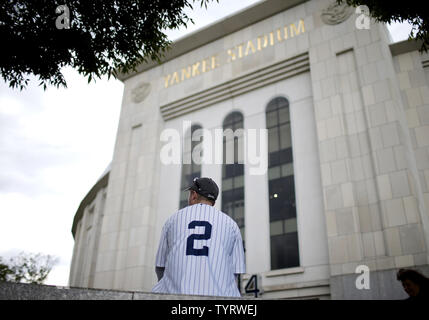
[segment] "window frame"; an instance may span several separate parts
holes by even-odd
[[[290,106],[289,100],[284,97],[278,96],[270,100],[265,109],[266,123],[266,128],[268,131],[268,137],[276,135],[277,140],[278,150],[269,148],[267,151],[269,160],[267,177],[268,185],[269,217],[270,266],[271,270],[278,270],[296,268],[301,266],[301,253],[299,233],[298,214],[296,204],[296,189],[294,165],[293,152],[293,145]],[[277,244],[279,237],[291,237],[295,233],[292,252],[290,256],[292,260],[282,259],[280,253],[273,257],[273,246]],[[285,183],[284,188],[281,185],[281,191],[285,190],[285,197],[279,203],[281,206],[279,210],[282,214],[276,214],[273,220],[274,215],[273,208],[275,200],[277,194],[272,189],[276,183],[278,184]],[[286,219],[289,224],[294,220],[295,224],[291,231],[286,230]],[[293,207],[294,214],[290,216],[290,207]],[[275,228],[281,226],[281,234]],[[270,130],[276,130],[275,133],[270,135]],[[289,128],[282,132],[281,128]],[[272,229],[276,231],[273,235]],[[283,139],[287,139],[285,144]],[[290,185],[292,179],[292,188]],[[270,145],[270,140],[267,144]],[[293,192],[287,190],[293,190]]]

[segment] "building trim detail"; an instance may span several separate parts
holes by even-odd
[[[223,101],[270,84],[292,77],[310,70],[310,65],[308,51],[296,56],[257,70],[210,88],[197,93],[182,99],[160,106],[160,110],[164,120],[169,120]]]

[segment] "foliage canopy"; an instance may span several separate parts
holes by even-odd
[[[427,51],[429,44],[429,7],[424,5],[424,2],[416,0],[398,1],[393,2],[380,0],[337,0],[337,3],[341,3],[345,2],[349,5],[356,7],[363,5],[367,6],[369,10],[370,16],[379,22],[390,23],[397,22],[401,23],[406,22],[410,23],[413,27],[409,35],[409,39],[421,40],[422,44],[420,51]]]
[[[89,79],[88,82],[104,75],[116,77],[118,72],[127,73],[143,62],[149,59],[159,61],[171,43],[164,32],[169,29],[177,29],[193,21],[183,11],[197,2],[206,7],[211,0],[68,0],[0,0],[0,38],[3,44],[1,52],[0,67],[0,74],[10,87],[23,89],[27,86],[30,73],[38,76],[41,85],[46,89],[47,85],[62,86],[66,87],[66,82],[60,68],[70,66]]]

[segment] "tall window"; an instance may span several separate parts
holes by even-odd
[[[239,112],[233,112],[226,117],[223,123],[224,136],[223,139],[223,157],[222,180],[222,211],[232,217],[240,229],[243,240],[245,239],[244,234],[244,228],[245,224],[244,217],[244,165],[240,158],[243,152],[241,143],[242,141],[240,132],[243,128],[243,115]]]
[[[289,110],[289,102],[284,98],[279,97],[272,100],[268,105],[266,111],[266,118],[268,133],[268,138],[269,166],[268,170],[269,186],[269,205],[270,227],[271,261],[271,270],[299,266],[298,236],[297,229],[294,178],[290,119]]]
[[[192,157],[192,153],[194,152],[196,146],[202,145],[202,131],[202,127],[198,125],[192,125],[190,129],[187,132],[185,137],[184,142],[182,157],[182,167],[181,188],[179,208],[185,208],[188,204],[188,191],[184,190],[191,185],[195,177],[200,177],[201,173],[201,164],[195,163]]]

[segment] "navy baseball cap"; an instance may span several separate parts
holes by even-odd
[[[192,190],[205,197],[212,200],[216,201],[217,198],[219,193],[219,189],[216,183],[210,178],[203,177],[201,178],[194,178],[192,185],[190,186],[186,189],[184,190]]]

